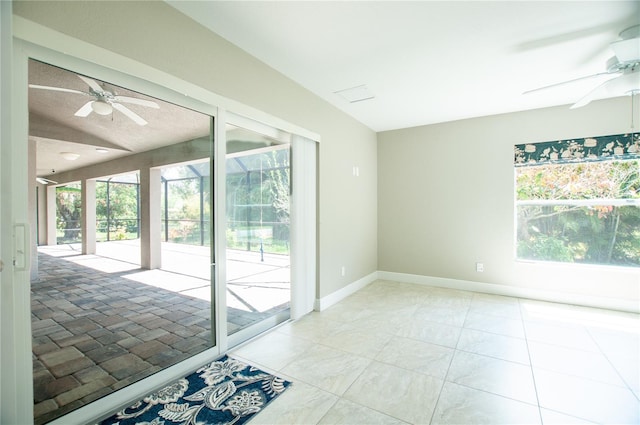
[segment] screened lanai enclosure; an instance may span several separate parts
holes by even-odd
[[[278,311],[287,309],[289,296],[290,152],[288,143],[246,151],[240,148],[226,156],[226,243],[229,334],[237,331]],[[165,167],[160,170],[161,192],[159,209],[161,222],[162,260],[161,269],[192,278],[210,280],[211,212],[211,167],[209,159],[190,163]],[[140,177],[138,173],[130,173],[97,180],[95,188],[96,198],[96,254],[140,265]],[[74,247],[81,243],[83,236],[81,222],[81,191],[79,183],[56,187],[56,244]],[[208,284],[188,289],[200,298],[211,301],[211,291]],[[256,277],[267,272],[270,289]],[[234,290],[234,281],[240,288]]]
[[[281,148],[248,155],[231,154],[226,162],[227,178],[227,247],[243,251],[289,255],[289,152],[287,144]],[[201,246],[210,246],[210,162],[204,162],[162,168],[161,173],[161,199],[162,241],[172,243]],[[138,239],[140,235],[140,181],[138,174],[127,174],[96,180],[96,240],[100,242]],[[57,244],[81,243],[82,235],[80,223],[81,203],[79,183],[56,188],[57,226]]]

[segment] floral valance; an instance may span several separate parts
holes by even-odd
[[[640,133],[629,133],[625,134],[576,139],[542,142],[538,143],[515,145],[514,166],[530,166],[554,163],[565,163],[610,160],[640,159]]]

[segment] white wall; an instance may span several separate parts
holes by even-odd
[[[380,133],[378,137],[379,270],[404,274],[501,285],[505,293],[555,292],[558,300],[597,304],[627,309],[640,309],[640,269],[516,262],[514,258],[514,144],[623,133],[630,131],[630,100],[626,97],[593,103],[581,109],[570,110],[566,106],[479,118]],[[484,263],[485,272],[481,273],[475,271],[476,261]]]
[[[323,297],[377,270],[377,204],[376,181],[377,153],[375,133],[248,54],[197,24],[163,2],[111,1],[74,2],[56,1],[14,3],[14,14],[54,30],[106,49],[172,75],[225,97],[253,107],[319,134],[322,141],[319,147],[319,242],[319,285],[317,297]],[[353,165],[360,167],[360,178],[352,177]],[[341,266],[345,266],[346,274],[341,276]]]

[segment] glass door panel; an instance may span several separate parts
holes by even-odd
[[[291,298],[290,223],[290,177],[291,173],[290,144],[281,138],[274,138],[240,127],[227,125],[226,138],[227,142],[226,169],[226,271],[227,331],[228,335],[244,332],[249,337],[256,333],[249,330],[266,321],[275,324],[288,318]]]
[[[38,255],[31,284],[31,311],[35,424],[48,422],[215,346],[212,319],[210,225],[211,207],[210,160],[212,153],[212,116],[193,110],[41,62],[29,60],[29,129],[38,140],[32,142],[35,167],[30,183],[39,186],[43,208],[37,209]],[[118,95],[131,113],[121,113],[125,105],[110,107],[100,99]]]

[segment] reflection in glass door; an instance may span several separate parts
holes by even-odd
[[[227,125],[227,140],[226,171],[226,287],[227,335],[244,334],[242,340],[249,337],[264,329],[254,330],[267,321],[273,325],[289,318],[291,274],[290,263],[290,145],[286,139],[269,137],[243,128]]]

